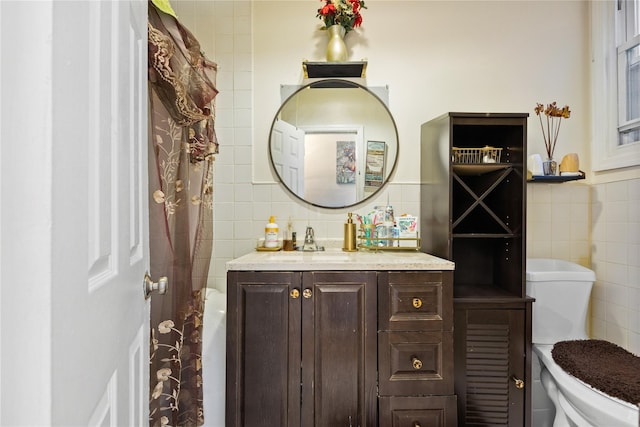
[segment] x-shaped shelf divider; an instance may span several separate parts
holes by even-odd
[[[504,229],[506,233],[511,234],[515,233],[493,212],[493,210],[484,203],[483,199],[488,195],[513,171],[512,166],[504,169],[499,177],[479,196],[454,172],[453,176],[456,180],[475,200],[457,219],[452,226],[453,229],[479,205],[486,210],[489,215]]]

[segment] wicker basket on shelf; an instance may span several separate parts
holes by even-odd
[[[499,148],[488,146],[481,148],[462,148],[452,147],[452,159],[453,163],[466,164],[500,163],[502,148]]]

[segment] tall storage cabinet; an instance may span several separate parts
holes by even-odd
[[[458,425],[491,425],[530,426],[531,301],[526,295],[525,277],[526,251],[526,143],[528,114],[468,113],[448,113],[424,124],[421,130],[421,211],[422,251],[456,262],[454,277],[454,346],[455,392],[458,397]]]

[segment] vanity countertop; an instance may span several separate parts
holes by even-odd
[[[381,251],[377,252],[369,251],[345,252],[340,249],[329,248],[325,251],[317,252],[284,251],[270,252],[252,252],[226,263],[227,270],[246,271],[306,271],[329,270],[454,270],[454,263],[450,261],[420,252],[408,251]]]

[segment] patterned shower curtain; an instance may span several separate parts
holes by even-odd
[[[164,1],[154,0],[149,5],[148,39],[149,105],[149,139],[150,249],[152,277],[168,276],[169,284],[167,295],[152,296],[150,342],[150,426],[200,426],[204,423],[202,381],[202,347],[201,338],[205,288],[212,248],[213,194],[213,162],[218,146],[214,131],[214,99],[218,92],[215,87],[216,65],[205,58],[196,39],[178,20]]]

